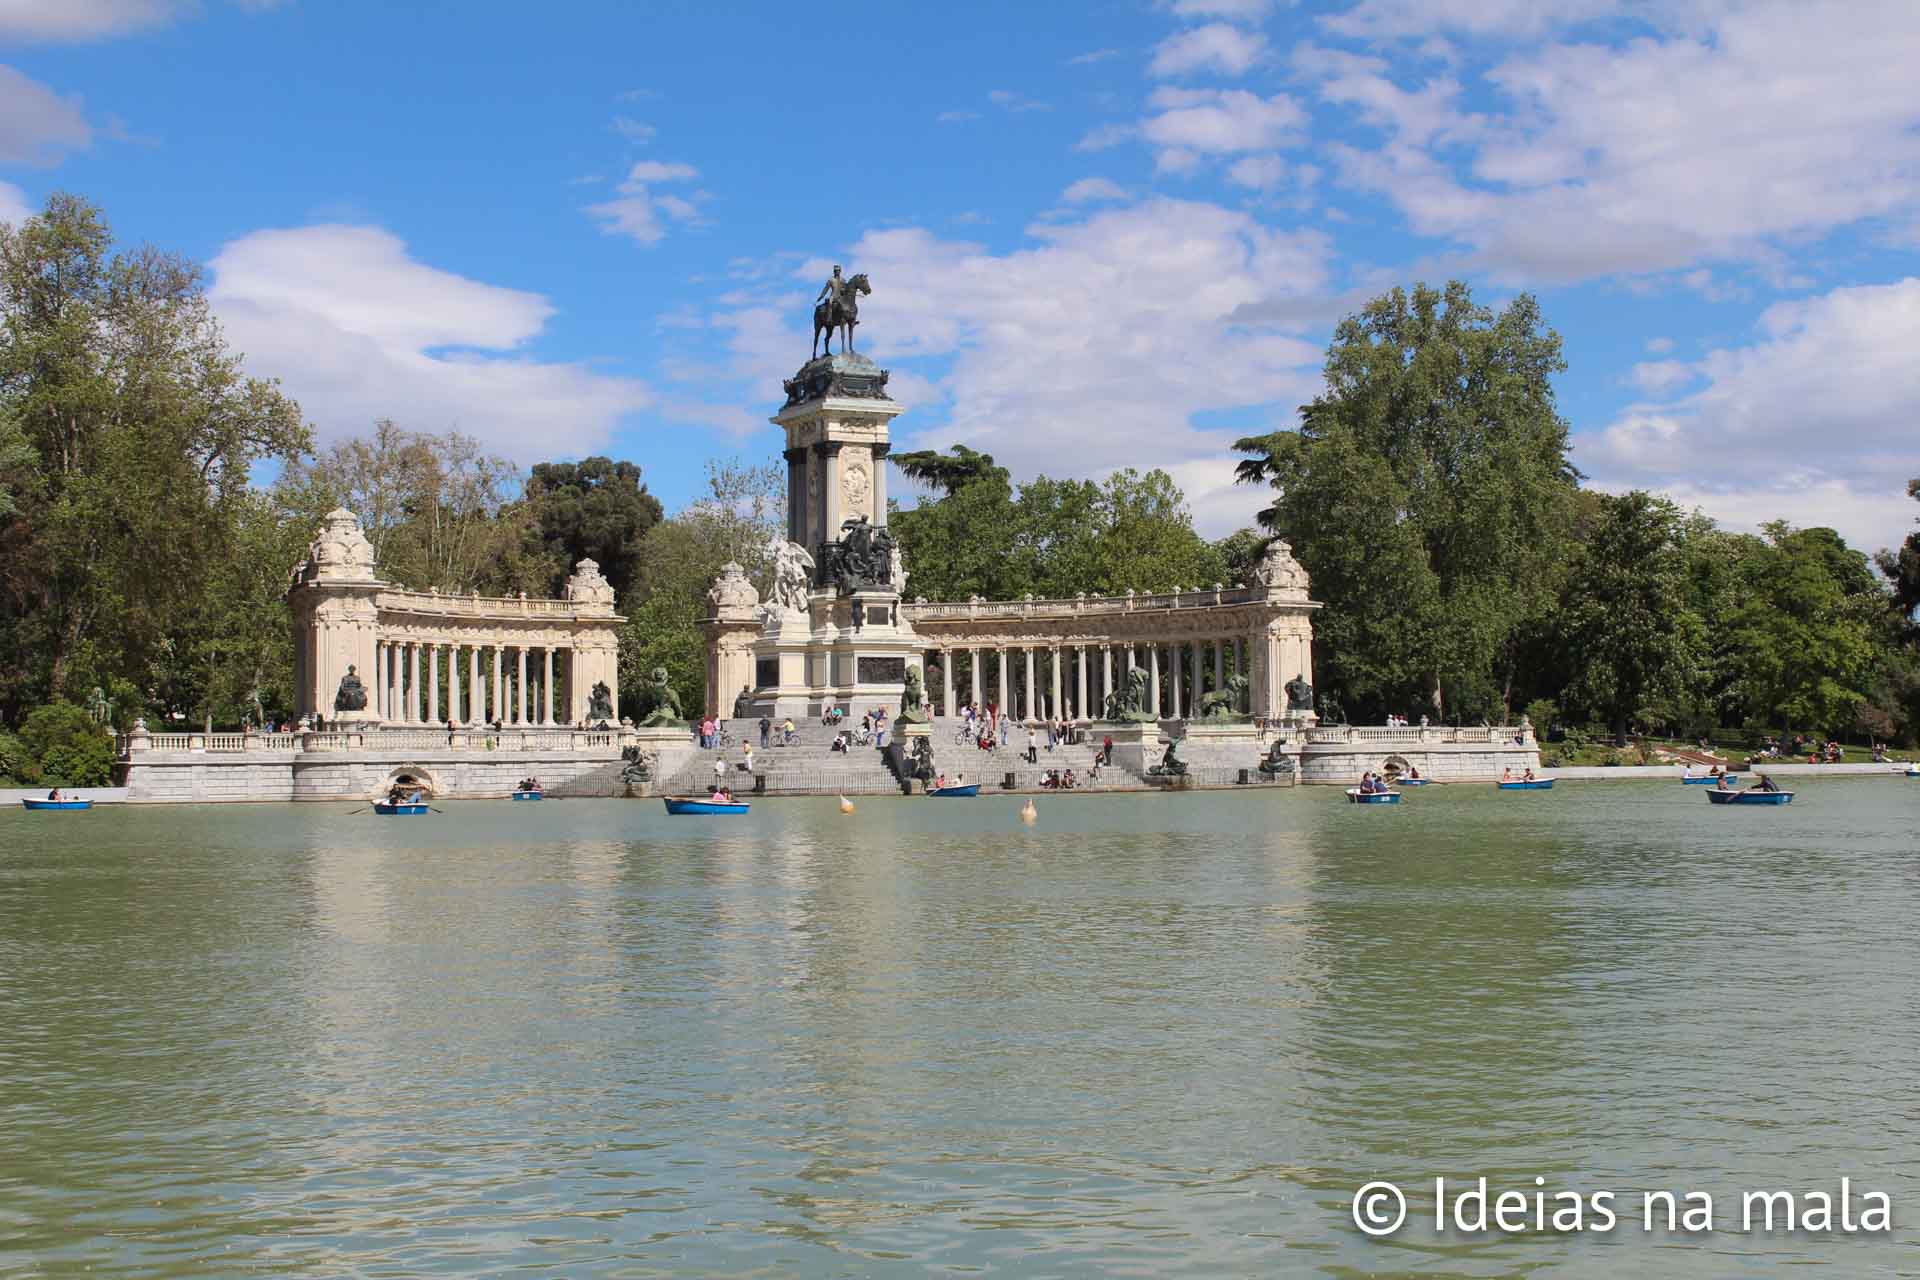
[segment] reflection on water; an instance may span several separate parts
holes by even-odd
[[[1675,785],[1619,784],[1510,795],[1479,787],[1429,788],[1395,809],[1347,807],[1336,792],[1051,799],[1028,829],[1008,802],[763,802],[743,821],[668,819],[646,803],[460,804],[429,820],[384,820],[305,805],[0,817],[0,1274],[811,1275],[1743,1275],[1794,1264],[1850,1276],[1911,1274],[1912,1234],[1643,1236],[1635,1219],[1609,1236],[1495,1239],[1432,1231],[1432,1177],[1488,1178],[1495,1187],[1642,1190],[1836,1189],[1840,1175],[1893,1194],[1897,1225],[1914,1201],[1916,994],[1914,819],[1920,787],[1835,779],[1779,811],[1715,810]],[[1348,1221],[1348,1196],[1373,1177],[1409,1186],[1413,1223],[1389,1242],[1365,1239]]]

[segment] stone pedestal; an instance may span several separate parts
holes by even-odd
[[[1163,749],[1161,727],[1155,722],[1096,722],[1088,728],[1088,740],[1098,746],[1107,736],[1113,739],[1112,766],[1138,777],[1144,777],[1149,765],[1158,763]]]
[[[654,787],[674,774],[694,753],[697,748],[690,731],[683,726],[638,727],[628,730],[625,735],[628,745],[636,747],[651,762]]]

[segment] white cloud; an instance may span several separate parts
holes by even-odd
[[[602,448],[622,415],[649,404],[651,393],[637,380],[599,375],[581,364],[540,362],[520,351],[539,335],[555,308],[541,295],[485,284],[418,262],[397,237],[378,227],[325,225],[251,233],[226,245],[213,260],[210,297],[250,374],[279,377],[325,440],[361,433],[373,420],[388,415],[416,430],[458,429],[523,462]]]
[[[47,87],[8,66],[0,65],[0,163],[53,163],[67,150],[84,148],[91,142],[93,132],[75,99],[61,97]]]
[[[1098,475],[1119,466],[1180,466],[1212,490],[1230,482],[1229,444],[1241,430],[1192,426],[1193,414],[1242,410],[1255,425],[1290,415],[1318,384],[1323,346],[1238,319],[1243,307],[1276,297],[1310,294],[1323,288],[1329,244],[1315,232],[1274,231],[1244,213],[1209,204],[1158,199],[1093,213],[1083,221],[1029,226],[1029,247],[1000,255],[917,228],[871,232],[837,258],[875,280],[873,296],[862,300],[862,349],[905,374],[930,375],[922,359],[943,372],[919,387],[939,399],[897,423],[910,448],[963,442],[988,451],[1021,474]],[[792,371],[805,338],[778,323],[792,301],[736,314],[736,353],[761,387]],[[811,288],[830,263],[808,263],[801,276]],[[1212,512],[1207,527],[1238,516]]]
[[[1119,184],[1102,177],[1092,177],[1079,180],[1069,185],[1061,195],[1061,200],[1067,204],[1122,200],[1127,199],[1127,193]]]
[[[1324,27],[1343,36],[1369,39],[1426,37],[1446,30],[1476,36],[1521,37],[1618,13],[1624,8],[1619,0],[1362,0],[1351,9],[1321,18]]]
[[[36,212],[21,188],[5,182],[0,182],[0,223],[10,223],[17,226]]]
[[[1480,264],[1507,275],[1560,280],[1607,274],[1662,272],[1715,260],[1765,260],[1786,245],[1862,220],[1909,218],[1920,205],[1920,97],[1911,92],[1911,67],[1920,62],[1920,10],[1904,0],[1768,2],[1717,9],[1702,6],[1699,28],[1646,36],[1622,45],[1552,44],[1510,56],[1486,74],[1509,108],[1496,116],[1467,115],[1454,106],[1461,86],[1444,78],[1410,91],[1393,81],[1379,63],[1359,58],[1326,68],[1326,98],[1353,106],[1388,135],[1382,147],[1331,149],[1346,181],[1397,201],[1415,231],[1471,245]]]
[[[1674,350],[1675,344],[1671,338],[1662,336],[1648,339],[1645,344],[1645,349],[1650,353],[1658,355],[1664,355]]]
[[[989,92],[987,98],[989,102],[1005,111],[1016,113],[1050,110],[1051,104],[1029,98],[1015,90],[997,89]]]
[[[1274,8],[1274,0],[1173,0],[1169,6],[1173,13],[1181,17],[1219,17],[1243,21],[1252,21],[1265,17]]]
[[[626,235],[642,245],[653,246],[666,236],[666,219],[689,223],[697,219],[699,192],[692,198],[656,194],[652,189],[653,184],[690,181],[699,175],[691,165],[654,161],[643,161],[633,165],[619,187],[616,198],[589,206],[586,211],[601,220],[605,233]]]
[[[1286,162],[1279,155],[1272,153],[1261,153],[1240,159],[1228,170],[1228,177],[1236,184],[1263,191],[1275,190],[1284,180],[1287,172]]]
[[[1685,362],[1669,360],[1636,363],[1628,375],[1631,383],[1649,395],[1663,398],[1695,379],[1697,375],[1693,367]]]
[[[627,115],[622,114],[615,116],[610,126],[612,130],[626,140],[639,144],[649,142],[655,135],[657,131],[654,126]]]
[[[1841,288],[1816,298],[1774,305],[1760,318],[1761,339],[1749,346],[1714,351],[1689,368],[1705,381],[1700,389],[1669,405],[1633,405],[1600,433],[1577,438],[1576,462],[1609,487],[1648,486],[1685,494],[1715,515],[1748,525],[1776,515],[1839,528],[1856,544],[1870,548],[1896,543],[1913,517],[1903,487],[1920,468],[1920,363],[1912,355],[1920,345],[1920,277],[1889,284]]]
[[[1229,76],[1242,76],[1261,60],[1267,52],[1267,42],[1264,36],[1222,23],[1213,23],[1168,37],[1157,45],[1149,70],[1154,76],[1177,77],[1210,71]]]
[[[0,0],[0,41],[81,41],[116,35],[164,23],[172,17],[178,5],[169,0]]]
[[[1072,56],[1067,61],[1068,65],[1088,65],[1107,60],[1119,55],[1120,50],[1113,48],[1103,48]]]
[[[1306,117],[1299,105],[1284,93],[1265,98],[1244,90],[1196,90],[1161,88],[1149,100],[1156,113],[1142,122],[1139,132],[1158,148],[1217,155],[1269,150],[1298,143]]]

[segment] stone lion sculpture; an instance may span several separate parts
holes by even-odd
[[[1227,678],[1224,688],[1206,693],[1201,700],[1200,718],[1219,721],[1241,719],[1249,716],[1249,683],[1245,675],[1235,674]]]
[[[924,690],[920,672],[917,668],[908,667],[905,674],[904,687],[900,710],[896,720],[899,725],[926,723],[930,720],[925,705]]]
[[[640,723],[641,727],[656,727],[679,725],[683,720],[677,694],[671,684],[666,667],[656,666],[642,688],[644,703],[649,709]]]

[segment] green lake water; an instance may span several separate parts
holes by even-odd
[[[450,803],[424,820],[349,816],[345,805],[104,808],[83,814],[0,813],[0,1275],[1025,1276],[1747,1276],[1770,1271],[1856,1276],[1920,1275],[1920,782],[1808,779],[1787,809],[1722,809],[1675,783],[1568,783],[1547,794],[1432,786],[1394,808],[1348,806],[1339,790],[1040,798],[1034,827],[1016,821],[1017,799],[940,800],[762,800],[745,819],[668,819],[657,802]],[[1582,1234],[1434,1231],[1434,1176],[1508,1189],[1615,1193],[1619,1226]],[[1840,1177],[1893,1198],[1890,1234],[1740,1229],[1745,1190],[1839,1190]],[[1642,1232],[1638,1197],[1649,1188],[1713,1195],[1714,1232]],[[1377,1241],[1353,1226],[1349,1197],[1374,1178],[1409,1189],[1409,1225]]]

